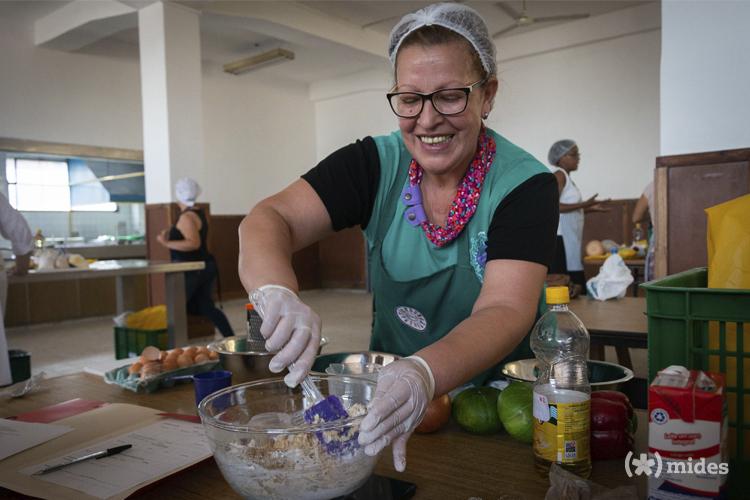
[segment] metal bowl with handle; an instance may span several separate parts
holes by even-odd
[[[224,369],[232,372],[232,383],[236,384],[268,378],[274,378],[283,377],[283,373],[274,373],[269,370],[268,365],[274,354],[266,351],[255,343],[248,340],[247,336],[232,336],[212,343],[208,346],[209,350],[217,352],[221,363]],[[323,337],[318,351],[319,355],[324,346],[329,342]]]

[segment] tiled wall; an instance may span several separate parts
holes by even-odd
[[[120,235],[145,234],[144,204],[140,203],[119,203],[117,212],[22,212],[33,232],[40,228],[45,237],[63,237],[76,236],[76,232],[87,241],[102,235]]]
[[[76,236],[75,232],[86,241],[94,239],[101,235],[108,235],[115,236],[122,235],[145,234],[145,224],[144,203],[118,203],[118,211],[111,212],[22,212],[31,229],[33,235],[40,228],[45,237],[65,237]],[[0,237],[0,248],[10,248],[10,242]],[[5,251],[1,252],[6,258],[10,257],[10,252]]]

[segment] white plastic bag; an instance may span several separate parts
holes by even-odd
[[[622,258],[616,254],[611,254],[605,261],[601,267],[598,275],[587,281],[587,289],[589,296],[597,300],[603,301],[612,298],[619,298],[624,297],[628,287],[634,280],[631,271],[625,264]]]

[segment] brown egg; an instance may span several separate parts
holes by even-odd
[[[191,346],[184,349],[183,354],[187,354],[188,355],[192,358],[195,356],[197,349],[196,347],[192,346]]]
[[[181,368],[191,366],[194,364],[193,359],[188,353],[182,353],[177,359],[177,365]]]
[[[203,363],[210,360],[207,354],[202,353],[195,355],[194,362],[196,364]]]
[[[161,373],[162,369],[161,363],[157,362],[151,362],[144,364],[142,368],[140,373],[141,375],[141,379],[143,379],[155,376]]]
[[[165,371],[170,371],[175,370],[178,368],[177,357],[172,357],[174,358],[168,358],[163,362],[162,363],[162,371],[167,372]]]
[[[160,361],[161,351],[157,347],[153,346],[148,346],[143,349],[141,354],[141,358],[143,359],[145,363],[152,361]]]
[[[168,352],[166,351],[161,351],[160,354],[160,361],[163,362],[166,358],[168,356]]]
[[[169,360],[173,360],[176,362],[177,359],[181,354],[182,353],[178,353],[173,350],[173,351],[168,352],[168,353],[164,361]]]
[[[175,353],[179,356],[180,355],[183,353],[183,349],[181,348],[176,348],[172,350],[171,349],[170,354]]]
[[[219,354],[217,352],[213,351],[209,351],[209,359],[214,360],[218,359],[219,358]]]
[[[128,369],[128,373],[131,374],[136,374],[140,373],[141,370],[143,365],[141,362],[134,362]]]
[[[209,351],[207,347],[205,346],[204,346],[197,347],[195,355],[204,354],[207,356],[208,356]]]

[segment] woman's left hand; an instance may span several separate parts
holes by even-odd
[[[380,371],[375,394],[369,405],[367,416],[362,421],[359,431],[359,443],[365,446],[365,453],[373,457],[392,442],[393,462],[397,471],[404,472],[406,465],[406,442],[425,414],[428,404],[432,399],[434,391],[434,380],[429,367],[421,358],[413,356],[389,364]]]

